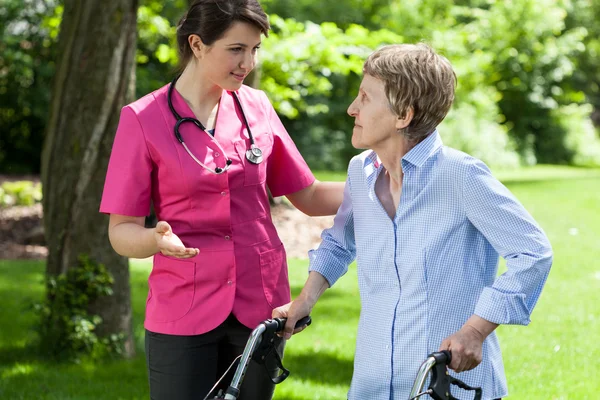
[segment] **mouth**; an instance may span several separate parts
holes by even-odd
[[[232,77],[237,80],[241,82],[244,80],[247,75],[248,74],[241,74],[231,73]]]

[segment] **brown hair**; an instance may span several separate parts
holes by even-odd
[[[432,48],[425,44],[420,43],[415,45],[409,44],[391,45],[383,47],[369,56],[364,65],[364,73],[368,74],[383,81],[386,95],[391,111],[401,118],[405,117],[409,109],[413,108],[414,116],[410,123],[402,132],[409,140],[420,141],[433,132],[446,116],[453,102],[455,94],[456,76],[449,61],[444,57],[436,53]]]
[[[189,35],[195,34],[199,36],[204,44],[209,46],[222,37],[234,22],[244,22],[256,26],[266,37],[270,28],[268,18],[257,0],[196,0],[181,19],[177,27],[177,40],[179,55],[179,67],[182,71],[193,56],[188,40]]]

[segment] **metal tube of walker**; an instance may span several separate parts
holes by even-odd
[[[261,343],[262,335],[266,328],[264,324],[260,324],[257,328],[252,331],[250,338],[250,345],[245,347],[245,348],[231,383],[224,398],[226,400],[236,400],[238,396],[239,390],[253,353],[256,347]]]
[[[418,371],[417,376],[413,385],[413,387],[410,393],[409,400],[414,398],[422,392],[423,388],[429,372],[433,367],[436,363],[435,357],[428,357],[422,364]]]

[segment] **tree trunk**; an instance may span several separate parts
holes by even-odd
[[[135,353],[132,339],[130,290],[128,260],[116,254],[109,244],[107,231],[108,217],[98,212],[108,162],[121,108],[133,99],[135,83],[136,19],[138,0],[85,1],[65,0],[58,47],[59,51],[49,118],[42,156],[42,167],[44,226],[48,250],[47,273],[50,277],[63,273],[77,265],[77,259],[80,254],[88,254],[91,260],[104,264],[115,279],[113,296],[103,298],[91,306],[91,310],[103,318],[103,322],[98,328],[97,332],[101,337],[115,332],[126,334],[125,352],[128,357]]]

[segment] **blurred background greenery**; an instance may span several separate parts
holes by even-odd
[[[353,121],[345,113],[360,83],[363,60],[372,50],[386,43],[426,41],[452,61],[458,76],[457,100],[441,129],[445,143],[479,157],[492,166],[512,167],[541,163],[600,166],[600,142],[598,131],[600,120],[600,2],[593,0],[453,0],[341,0],[330,2],[311,0],[262,0],[262,4],[270,15],[273,30],[260,49],[260,88],[267,93],[302,153],[312,168],[322,170],[344,170],[350,157],[356,153],[349,142]],[[63,8],[60,0],[0,0],[0,174],[39,173],[41,150],[49,108],[51,83],[55,68],[58,34]],[[138,31],[136,93],[139,97],[167,83],[173,75],[176,63],[174,40],[175,25],[187,6],[187,0],[141,0],[138,12]]]

